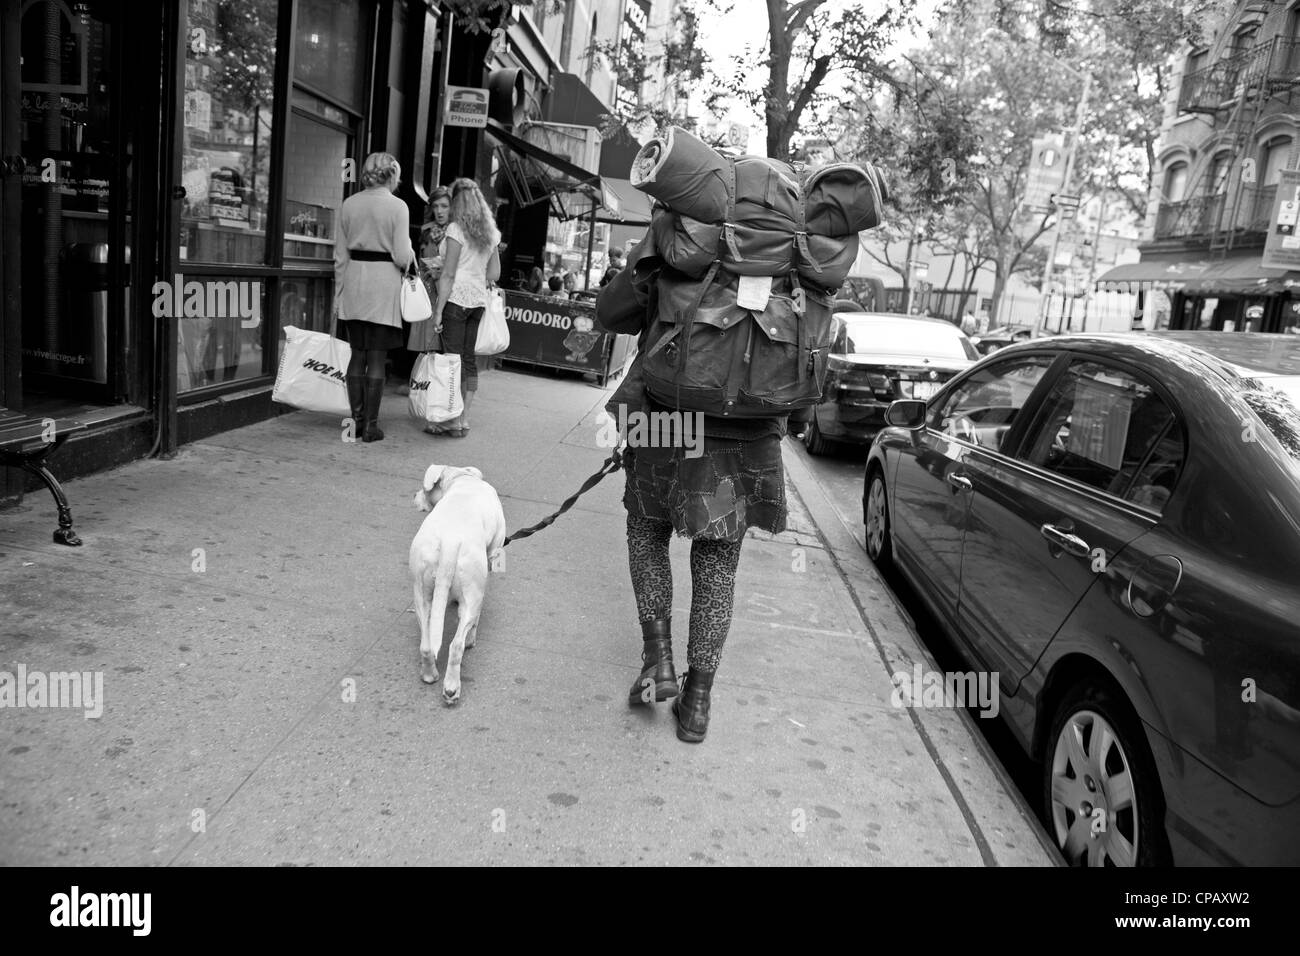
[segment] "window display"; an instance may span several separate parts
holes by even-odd
[[[278,0],[189,0],[184,88],[183,153],[182,183],[185,193],[182,215],[181,258],[205,262],[262,264],[266,253],[265,231],[271,163],[272,112]]]

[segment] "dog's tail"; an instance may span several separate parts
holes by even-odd
[[[436,633],[439,637],[438,646],[441,646],[442,629],[452,581],[455,579],[457,565],[461,544],[459,540],[445,541],[439,551],[436,565],[434,586],[429,608],[428,628],[431,635]]]

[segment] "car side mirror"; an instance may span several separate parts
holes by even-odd
[[[888,407],[885,418],[888,425],[910,429],[918,429],[924,427],[927,415],[927,405],[925,401],[910,399],[894,400]]]

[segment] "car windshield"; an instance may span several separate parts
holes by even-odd
[[[849,319],[845,321],[848,339],[846,353],[852,355],[889,356],[922,356],[934,359],[969,360],[979,359],[979,355],[967,337],[957,328],[945,322],[924,320],[873,318],[869,319]]]
[[[1262,387],[1246,389],[1242,397],[1258,417],[1268,428],[1295,461],[1300,463],[1300,376],[1270,376],[1251,380],[1251,384],[1257,384]]]

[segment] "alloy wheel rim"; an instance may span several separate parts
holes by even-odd
[[[1137,797],[1133,786],[1132,765],[1114,729],[1106,719],[1094,711],[1081,710],[1070,716],[1057,738],[1051,765],[1051,819],[1058,847],[1071,865],[1083,861],[1089,866],[1136,866],[1140,835]]]
[[[873,557],[879,556],[883,547],[886,523],[883,483],[877,478],[872,481],[869,493],[868,502],[866,535],[869,554]]]

